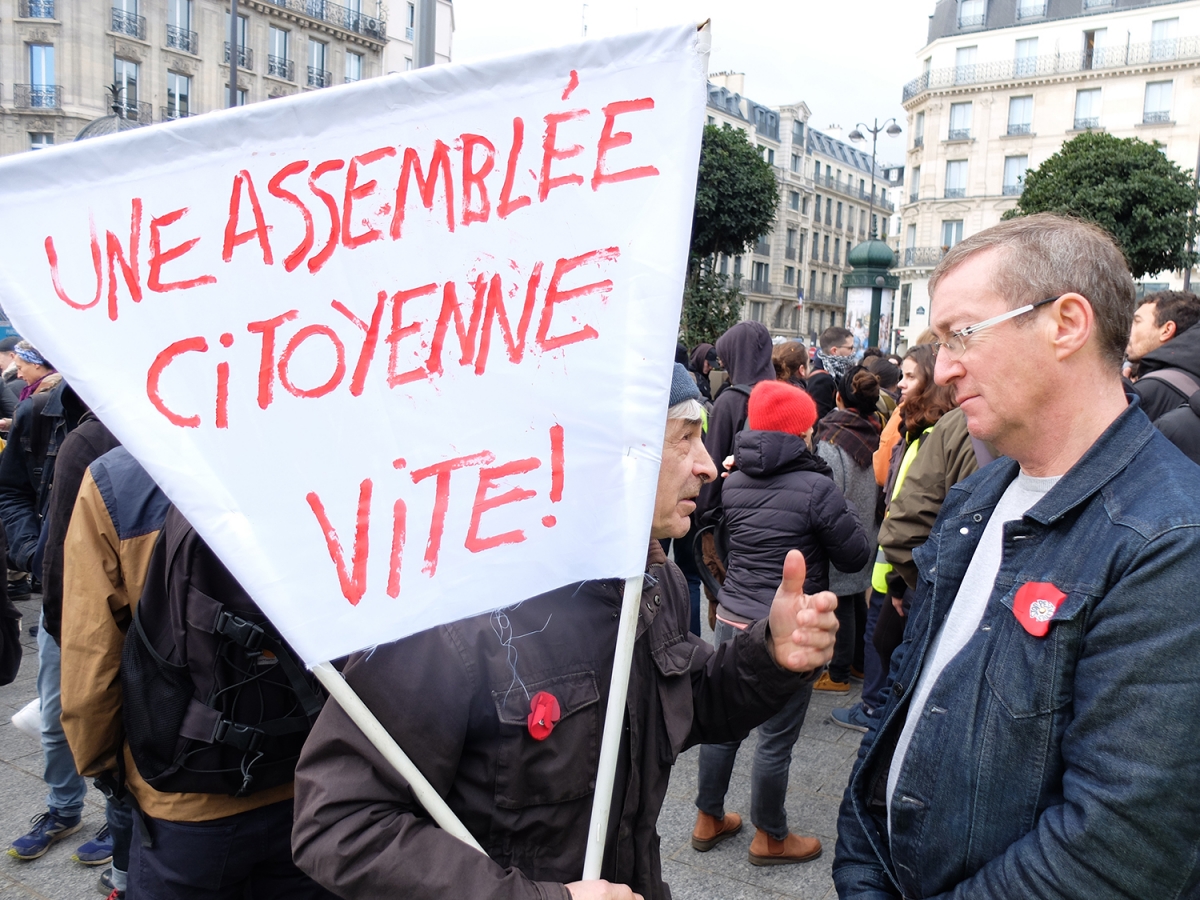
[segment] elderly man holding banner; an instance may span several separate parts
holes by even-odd
[[[670,898],[661,874],[656,827],[672,764],[682,750],[699,742],[738,740],[781,707],[831,656],[836,625],[833,594],[804,595],[805,562],[798,550],[789,554],[770,614],[715,651],[688,633],[688,597],[685,579],[652,539],[644,584],[602,873],[606,881],[579,881],[596,779],[601,717],[607,700],[622,591],[620,580],[575,583],[502,610],[433,629],[353,656],[343,674],[487,852],[482,856],[432,823],[408,787],[337,704],[327,704],[309,740],[297,771],[294,852],[299,866],[341,896],[428,898],[460,897],[616,900],[633,897]],[[701,438],[699,393],[683,367],[676,364],[654,509],[652,538],[682,537],[701,485],[717,476]]]

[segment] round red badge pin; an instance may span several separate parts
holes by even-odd
[[[535,740],[542,741],[548,737],[561,717],[561,710],[559,702],[555,696],[545,691],[539,691],[531,699],[531,711],[527,719],[529,733]]]

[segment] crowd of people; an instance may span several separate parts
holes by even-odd
[[[764,325],[748,320],[680,355],[675,364],[601,879],[581,880],[622,595],[619,579],[570,584],[506,610],[452,623],[349,657],[342,673],[476,839],[483,854],[436,826],[406,782],[336,703],[324,703],[281,639],[146,473],[28,342],[0,342],[0,409],[9,438],[0,456],[0,513],[9,570],[3,625],[12,626],[11,599],[40,588],[38,685],[48,807],[9,852],[30,861],[80,828],[86,775],[108,795],[107,827],[77,849],[78,862],[102,866],[109,898],[536,898],[544,900],[668,899],[655,828],[673,765],[684,750],[699,744],[694,851],[705,853],[743,830],[743,817],[724,803],[738,750],[753,728],[750,864],[802,865],[825,850],[786,810],[788,778],[807,775],[794,749],[814,690],[845,695],[862,682],[861,702],[831,711],[833,723],[864,735],[841,807],[833,872],[839,898],[1200,897],[1200,746],[1200,617],[1186,601],[1200,570],[1200,296],[1170,290],[1138,299],[1122,253],[1106,232],[1075,220],[1041,214],[1007,222],[960,242],[931,276],[931,327],[900,355],[856,347],[851,331],[829,327],[811,350],[799,341],[775,343]],[[523,635],[518,662],[500,637],[499,615],[508,633]]]

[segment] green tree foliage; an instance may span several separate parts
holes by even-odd
[[[704,260],[718,253],[733,255],[744,253],[756,239],[771,230],[779,198],[779,190],[772,168],[762,157],[761,151],[749,143],[744,132],[730,127],[709,125],[704,128],[691,239],[691,252],[694,260]]]
[[[1005,214],[1005,219],[1044,211],[1070,215],[1094,222],[1110,232],[1122,248],[1135,279],[1161,271],[1186,269],[1196,262],[1197,254],[1187,249],[1200,228],[1195,213],[1199,195],[1192,171],[1182,169],[1160,152],[1159,143],[1148,143],[1136,138],[1120,139],[1105,133],[1088,131],[1075,137],[1035,170],[1027,172],[1023,193],[1016,208]]]
[[[712,264],[715,254],[738,255],[747,251],[752,243],[771,230],[779,200],[779,188],[771,166],[765,162],[759,149],[749,143],[744,132],[727,126],[720,127],[709,125],[704,128],[694,212],[687,285],[680,329],[681,339],[690,347],[703,341],[711,342],[739,319],[742,299],[736,288],[730,286],[725,278],[712,272]]]
[[[703,342],[714,343],[719,336],[739,321],[743,298],[737,288],[730,286],[726,277],[704,270],[694,279],[690,279],[685,291],[680,326],[680,340],[690,349]]]

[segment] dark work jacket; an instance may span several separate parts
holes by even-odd
[[[868,563],[871,549],[855,510],[832,479],[828,465],[810,453],[802,438],[776,431],[743,431],[737,435],[734,453],[737,468],[724,480],[723,501],[729,544],[726,579],[718,595],[719,603],[731,612],[752,620],[766,615],[781,578],[784,560],[790,549],[801,549],[807,565],[805,591],[811,593],[828,589],[829,561],[842,571],[857,571]]]
[[[823,369],[818,368],[810,372],[805,388],[816,404],[819,420],[823,418],[836,407],[836,382],[832,375]]]
[[[344,670],[347,680],[489,854],[485,857],[432,824],[402,780],[335,703],[327,703],[306,745],[296,772],[294,855],[298,866],[339,896],[370,900],[469,898],[473,900],[568,900],[564,884],[581,878],[624,582],[609,580],[570,585],[497,612],[446,625],[355,655]],[[686,581],[653,540],[638,622],[612,809],[601,877],[629,885],[648,900],[668,900],[670,892],[662,880],[656,824],[676,756],[695,743],[738,740],[780,708],[810,677],[782,671],[768,654],[766,621],[760,621],[717,650],[688,633],[690,611]],[[561,719],[543,742],[532,739],[527,726],[531,697],[540,690],[554,694],[561,706]]]
[[[63,394],[69,389],[64,382],[47,392],[33,395],[20,403],[15,411],[8,442],[0,456],[0,514],[8,539],[8,559],[12,569],[37,572],[32,561],[39,542],[59,445],[74,424],[64,409]]]
[[[46,631],[58,642],[60,637],[63,578],[63,546],[79,489],[86,471],[93,461],[119,445],[118,441],[89,410],[80,419],[76,428],[67,435],[59,449],[46,517],[46,538],[42,571],[43,597],[42,607]]]
[[[1155,424],[1164,435],[1195,463],[1200,464],[1200,391],[1191,397],[1189,403],[1160,417]]]
[[[1142,409],[1153,423],[1166,413],[1178,408],[1187,402],[1188,397],[1162,379],[1144,377],[1152,372],[1172,368],[1182,370],[1200,383],[1200,328],[1193,326],[1146,355],[1140,362],[1138,367],[1139,379],[1134,386],[1134,391],[1140,398]]]

